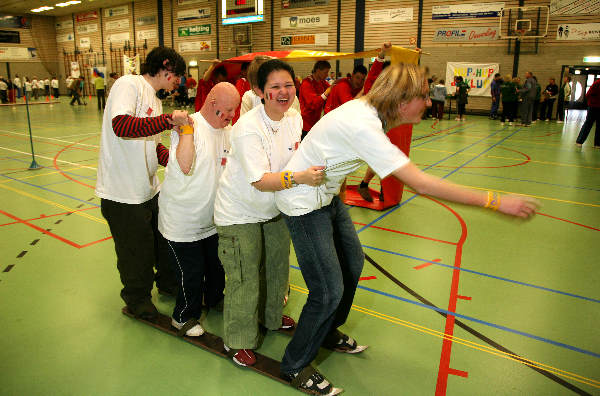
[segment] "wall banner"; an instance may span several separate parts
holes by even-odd
[[[105,17],[109,17],[127,15],[128,13],[128,5],[124,5],[120,6],[111,8],[108,8],[104,10],[104,15]]]
[[[155,30],[141,30],[136,32],[137,38],[139,40],[145,40],[156,39],[157,37],[157,31]]]
[[[305,28],[320,27],[329,26],[329,14],[320,14],[318,15],[307,15],[299,16],[281,17],[280,21],[281,29],[288,29]]]
[[[177,20],[181,21],[184,20],[190,20],[210,17],[211,15],[210,8],[201,8],[197,9],[192,9],[188,10],[180,11],[177,12]]]
[[[471,18],[494,17],[499,17],[501,10],[505,7],[505,2],[496,2],[492,3],[459,4],[432,6],[432,20],[441,19],[454,19]]]
[[[0,13],[0,28],[31,28],[31,17],[9,15]]]
[[[20,33],[19,31],[9,30],[0,30],[0,43],[4,43],[19,44],[20,42]]]
[[[324,33],[320,34],[300,35],[280,36],[280,42],[282,46],[297,46],[302,45],[313,46],[317,46],[328,45],[328,33]]]
[[[129,32],[122,32],[124,33],[119,33],[108,35],[107,38],[108,42],[116,43],[121,42],[129,41],[130,39]]]
[[[74,41],[74,37],[73,33],[70,33],[66,34],[56,35],[56,41],[59,42],[63,42]]]
[[[497,27],[480,27],[458,28],[443,28],[437,29],[434,33],[433,41],[440,42],[473,42],[497,40],[498,38],[498,31]]]
[[[600,40],[600,23],[588,23],[584,24],[568,24],[558,25],[556,39],[561,41],[570,40]]]
[[[76,15],[76,21],[79,22],[89,21],[93,20],[98,19],[98,12],[96,11],[92,11],[88,12],[82,13]]]
[[[128,57],[127,55],[123,55],[123,69],[124,67],[123,74],[125,75],[136,74],[140,75],[140,69],[139,54],[136,54],[136,55],[132,57]]]
[[[550,0],[550,13],[553,15],[596,15],[600,14],[600,2],[596,1],[582,0]]]
[[[97,32],[98,30],[98,24],[89,24],[85,25],[80,25],[76,27],[76,31],[81,34]]]
[[[136,17],[136,25],[142,26],[156,24],[156,15],[154,15],[150,16]]]
[[[318,6],[324,6],[329,5],[329,0],[282,0],[282,8],[287,9],[296,8],[300,8]]]
[[[380,23],[392,23],[406,21],[413,21],[413,8],[411,7],[409,8],[383,9],[379,10],[371,10],[369,13],[369,23],[373,24]]]
[[[79,39],[79,46],[82,48],[90,48],[91,44],[91,42],[90,38],[86,37],[83,37]]]
[[[454,76],[462,76],[465,82],[471,87],[470,96],[491,96],[490,86],[495,74],[499,72],[499,63],[489,63],[481,64],[454,62],[447,62],[446,75],[446,87],[449,93],[453,94],[455,90]]]
[[[37,58],[37,53],[36,48],[16,47],[0,47],[0,60],[17,60],[15,59],[24,60]]]
[[[190,42],[185,42],[179,43],[179,52],[194,52],[211,51],[211,41],[192,41]]]
[[[72,20],[69,20],[65,21],[57,22],[55,25],[56,29],[72,29],[73,27],[73,22]]]
[[[180,27],[178,29],[178,37],[182,37],[211,34],[211,24],[205,24],[203,25],[196,25]]]
[[[184,5],[192,4],[202,2],[207,0],[177,0],[177,3],[179,6]]]
[[[120,19],[118,20],[110,21],[105,24],[106,30],[114,30],[125,29],[129,29],[129,20],[127,19]]]
[[[71,73],[70,75],[75,78],[78,78],[80,75],[80,68],[78,62],[74,61],[72,61],[71,64]]]

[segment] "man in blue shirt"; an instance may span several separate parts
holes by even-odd
[[[491,109],[489,117],[491,119],[497,119],[498,115],[498,110],[500,102],[500,98],[501,94],[500,91],[500,87],[502,83],[501,74],[497,72],[494,76],[494,79],[491,84],[491,92],[492,100]]]

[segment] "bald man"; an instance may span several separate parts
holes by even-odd
[[[216,228],[213,220],[214,202],[219,178],[225,167],[230,145],[229,141],[230,125],[240,101],[239,93],[233,85],[224,81],[214,86],[209,93],[200,111],[192,115],[193,128],[179,127],[172,133],[169,160],[159,199],[159,209],[158,228],[168,242],[171,259],[179,285],[179,291],[172,317],[172,325],[179,330],[180,335],[199,336],[205,331],[199,321],[203,300],[209,308],[217,306],[223,300],[224,272],[217,253],[218,239]]]

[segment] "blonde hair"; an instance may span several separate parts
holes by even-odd
[[[513,78],[510,74],[507,74],[504,78],[506,82],[511,82]]]
[[[267,61],[276,58],[266,55],[256,55],[250,64],[247,71],[247,77],[251,87],[258,87],[258,70],[262,64]]]
[[[423,89],[428,85],[426,80],[427,70],[419,65],[403,63],[389,66],[385,69],[376,80],[370,91],[365,96],[365,100],[377,110],[380,119],[390,128],[401,120],[398,112],[398,108],[401,103],[406,103],[419,96],[423,95]]]

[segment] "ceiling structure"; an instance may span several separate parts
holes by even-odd
[[[133,1],[121,0],[84,0],[79,4],[72,5],[65,7],[56,7],[55,4],[68,0],[0,0],[0,13],[19,16],[27,14],[49,16],[59,16],[68,15],[81,12],[131,3]],[[54,6],[54,9],[36,13],[29,11],[42,6]]]

